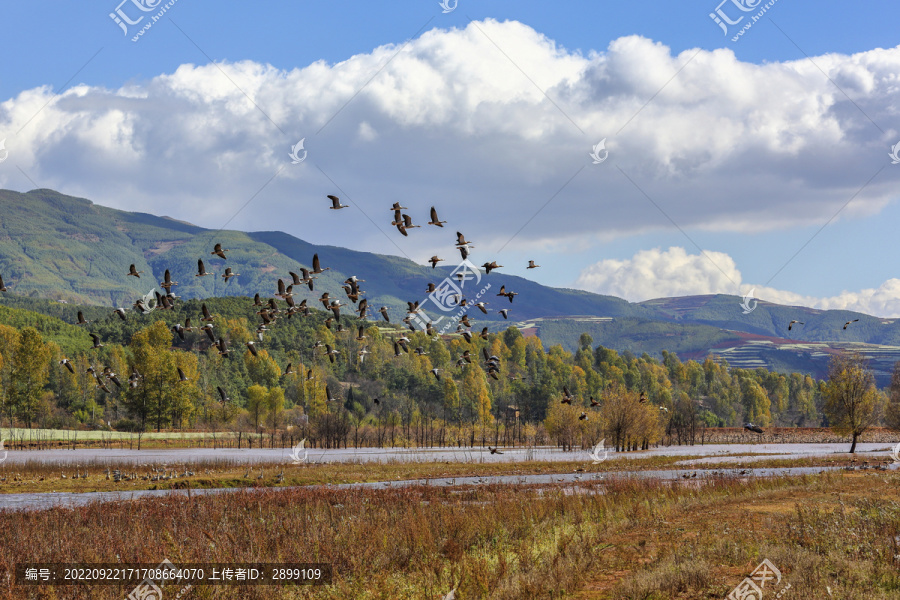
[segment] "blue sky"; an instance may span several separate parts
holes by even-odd
[[[451,233],[420,230],[406,240],[389,227],[385,207],[399,198],[415,205],[420,223],[436,203],[451,225],[478,240],[476,259],[499,260],[507,270],[555,286],[577,287],[638,299],[684,293],[745,293],[754,286],[758,296],[782,302],[853,308],[891,316],[900,315],[899,286],[892,260],[871,260],[896,255],[900,169],[886,156],[900,135],[898,86],[889,79],[900,59],[897,3],[802,3],[780,0],[735,43],[730,38],[757,10],[741,12],[731,0],[720,6],[732,18],[746,16],[726,37],[710,17],[718,2],[466,2],[444,15],[437,1],[253,3],[227,7],[218,2],[180,0],[135,43],[126,36],[109,17],[118,2],[7,4],[0,27],[7,57],[0,75],[0,134],[11,156],[0,165],[0,187],[25,191],[39,185],[125,209],[161,212],[217,229],[253,196],[255,200],[228,225],[240,229],[282,229],[306,240],[406,256],[423,263],[433,253],[453,254]],[[367,215],[317,214],[326,193],[345,195]],[[287,171],[287,149],[303,136],[311,160]],[[612,160],[593,166],[587,152],[604,137]],[[528,257],[545,266],[539,273],[523,270]],[[143,14],[128,0],[121,9],[134,18]],[[399,59],[390,57],[418,32]]]

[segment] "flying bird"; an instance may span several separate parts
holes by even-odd
[[[437,381],[440,381],[440,377],[439,372],[443,369],[435,368],[431,370],[431,372],[435,377]]]
[[[100,339],[98,335],[93,333],[89,334],[93,341],[93,344],[92,349],[95,349],[103,347],[103,343],[100,343]]]
[[[496,261],[493,261],[489,263],[485,262],[482,266],[485,270],[486,274],[489,274],[492,270],[504,267],[502,265],[498,265]]]
[[[220,356],[228,356],[229,352],[227,348],[227,345],[224,339],[220,337],[218,340],[217,345]]]
[[[255,342],[251,341],[246,341],[246,345],[249,350],[254,357],[258,357],[258,350],[256,349]]]
[[[529,260],[529,263],[527,267],[525,268],[529,269],[538,268],[540,267],[540,265],[536,265],[534,261],[533,260]]]
[[[128,379],[130,388],[136,388],[139,384],[142,377],[136,368],[132,367],[132,372]]]
[[[432,265],[433,270],[435,268],[438,262],[444,261],[444,259],[440,258],[436,255],[433,255],[429,260],[429,261]]]
[[[125,309],[123,308],[118,308],[114,310],[115,314],[119,316],[121,320],[125,321],[126,320],[126,316]]]
[[[221,386],[217,386],[217,390],[220,396],[222,404],[224,405],[226,403],[230,401],[225,391]]]
[[[232,277],[238,276],[241,274],[237,273],[233,273],[231,267],[227,267],[222,275],[226,282]]]
[[[859,321],[859,318],[848,321],[844,324],[843,329],[846,330],[847,328],[851,323]]]
[[[227,258],[224,252],[228,251],[228,249],[223,249],[221,243],[216,243],[214,246],[214,250],[209,254],[215,255],[223,259]]]
[[[300,282],[304,282],[307,284],[310,291],[314,291],[314,280],[318,277],[311,276],[309,272],[306,268],[301,267],[301,272],[303,276]]]
[[[386,322],[390,322],[389,316],[387,311],[387,307],[383,306],[379,309],[379,311],[385,320]]]
[[[793,323],[794,324],[804,325],[806,323],[800,322],[797,320],[791,320],[789,324],[788,331],[792,330]],[[846,329],[846,324],[844,328]]]
[[[205,303],[201,304],[201,310],[203,314],[201,321],[207,322],[211,322],[215,319],[210,313]]]
[[[418,225],[413,225],[411,218],[408,214],[402,214],[403,226],[405,229],[416,228],[421,227]]]
[[[409,208],[407,207],[403,207],[399,202],[395,202],[392,206],[390,210],[395,211],[404,210]]]
[[[508,313],[510,309],[502,309],[497,312],[502,315],[504,319],[508,319]]]
[[[333,300],[329,306],[329,308],[333,313],[335,319],[339,321],[340,317],[340,307],[346,305],[342,305],[339,300]]]
[[[168,293],[171,287],[177,285],[179,282],[172,281],[169,269],[166,269],[164,275],[164,281],[160,282],[160,286],[167,290]]]
[[[499,448],[487,446],[491,454],[503,454],[503,452],[499,450]]]
[[[350,206],[341,204],[339,198],[334,195],[327,195],[327,198],[331,200],[332,205],[329,209],[337,210],[348,207]]]
[[[456,246],[461,247],[473,247],[470,243],[466,241],[464,236],[461,232],[457,232],[457,239]]]
[[[82,311],[78,311],[77,314],[77,325],[83,325],[88,323],[89,321],[85,320]]]
[[[0,276],[0,292],[6,292],[7,290],[7,289],[4,284],[2,278],[2,276]]]
[[[504,297],[504,296],[508,298],[511,304],[515,295],[519,293],[511,291],[507,292],[505,289],[505,285],[502,285],[500,291],[497,295],[499,297]]]
[[[204,264],[202,259],[198,259],[198,273],[194,275],[197,277],[207,276],[208,275],[212,275],[212,273],[206,271]]]
[[[760,434],[764,433],[761,427],[750,422],[744,424],[744,429]]]
[[[179,375],[179,380],[183,382],[189,381],[189,380],[182,369],[183,368],[177,367],[178,377]]]
[[[579,420],[588,420],[588,416],[585,412],[581,412],[580,417],[579,415]]]
[[[140,278],[140,274],[144,272],[142,271],[137,271],[135,264],[131,264],[129,268],[129,271],[128,276],[133,276],[137,278]]]
[[[431,220],[427,224],[437,226],[439,227],[443,227],[443,224],[447,222],[439,220],[435,207],[431,206],[430,213]]]
[[[60,365],[65,366],[72,374],[76,374],[73,366],[70,360],[64,357],[59,362]]]
[[[339,354],[339,351],[337,349],[333,349],[330,345],[326,344],[325,343],[326,352],[326,356],[327,354],[329,358],[331,363],[335,363],[335,355]]]
[[[320,274],[327,270],[330,270],[330,267],[326,268],[321,268],[320,262],[317,252],[313,257],[313,267],[312,274]]]
[[[326,385],[326,398],[327,402],[333,402],[337,400],[332,396],[329,386]]]
[[[282,279],[277,279],[277,286],[278,292],[274,295],[280,298],[284,298],[291,294]]]

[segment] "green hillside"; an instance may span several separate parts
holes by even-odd
[[[213,231],[164,217],[115,210],[42,188],[27,193],[0,190],[0,272],[10,291],[5,296],[24,296],[83,304],[130,307],[134,300],[158,286],[167,268],[178,285],[172,290],[184,299],[218,296],[273,296],[278,280],[309,265],[316,252],[327,270],[315,282],[315,292],[294,289],[296,300],[316,299],[325,291],[336,297],[344,297],[340,283],[352,274],[362,278],[370,306],[388,306],[394,320],[404,317],[407,301],[424,301],[427,282],[438,284],[453,268],[432,269],[403,258],[356,251],[332,246],[316,246],[282,232]],[[650,317],[654,311],[621,299],[579,291],[554,289],[525,279],[497,272],[483,276],[479,288],[491,283],[488,300],[491,313],[477,319],[502,321],[496,310],[511,307],[510,320],[578,314]],[[226,262],[209,254],[216,241],[229,249],[227,265],[240,275],[225,283],[220,276]],[[501,285],[519,293],[512,305],[495,295]],[[198,258],[202,258],[214,277],[195,277]],[[140,279],[126,276],[131,263],[144,272]],[[467,295],[475,296],[479,289],[465,289]]]
[[[699,323],[724,329],[804,341],[823,341],[864,342],[874,344],[900,345],[900,321],[893,319],[885,319],[847,310],[819,310],[805,307],[787,306],[760,301],[754,310],[745,315],[741,307],[742,297],[721,294],[714,295],[656,299],[642,302],[640,306],[650,309],[658,318],[675,323]],[[805,325],[796,325],[788,332],[788,325],[792,319],[800,321]],[[844,323],[859,318],[845,330]]]
[[[322,292],[345,300],[341,283],[352,274],[366,281],[361,285],[376,320],[378,306],[387,306],[394,324],[406,315],[406,302],[427,300],[427,283],[439,285],[454,267],[432,269],[403,258],[309,243],[283,232],[214,231],[165,217],[116,210],[41,188],[27,193],[0,190],[0,272],[9,290],[0,294],[0,306],[31,310],[63,321],[43,320],[35,325],[64,348],[74,340],[87,341],[82,332],[59,327],[74,320],[79,305],[90,320],[110,319],[109,306],[130,308],[134,301],[158,286],[167,268],[178,283],[172,291],[183,299],[274,296],[278,279],[311,266],[312,256],[317,253],[327,270],[316,278],[314,292],[303,286],[294,290],[297,303],[306,298],[315,307]],[[558,344],[575,352],[581,333],[589,333],[596,342],[619,351],[660,357],[665,349],[696,360],[712,353],[741,368],[763,367],[783,371],[796,370],[821,376],[831,354],[853,347],[872,359],[881,385],[886,382],[894,361],[900,359],[900,322],[847,311],[826,311],[773,304],[760,300],[751,313],[744,315],[740,296],[714,295],[656,299],[639,303],[577,290],[552,288],[498,271],[467,284],[463,291],[470,299],[490,284],[483,298],[488,303],[489,315],[469,310],[478,330],[486,324],[495,332],[518,322],[541,337],[547,346]],[[226,261],[209,254],[216,241],[228,249],[227,265],[240,274],[226,283],[221,277]],[[445,318],[436,326],[456,329],[452,312],[443,312],[426,302],[426,312],[431,319]],[[20,313],[3,313],[0,320],[21,327],[27,319]],[[496,295],[502,285],[518,293],[513,303]],[[215,276],[195,277],[198,257]],[[143,273],[140,279],[127,276],[129,263]],[[512,309],[506,322],[496,313],[500,308]],[[786,326],[793,318],[805,322],[788,331]],[[844,330],[844,322],[859,319]]]

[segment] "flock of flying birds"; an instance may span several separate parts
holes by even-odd
[[[305,299],[298,303],[294,301],[294,286],[306,286],[314,292],[314,279],[331,268],[322,266],[317,252],[313,257],[311,270],[301,266],[299,274],[289,271],[290,281],[278,278],[275,296],[265,301],[255,293],[253,304],[260,318],[256,331],[258,341],[250,340],[245,345],[253,356],[258,356],[258,348],[270,326],[283,316],[290,318],[297,314],[309,316],[311,310]],[[203,302],[201,306],[200,326],[194,326],[190,317],[170,327],[174,334],[185,341],[185,334],[198,330],[203,332],[220,355],[226,357],[232,352],[224,338],[214,333],[214,316]],[[170,271],[166,269],[160,285],[166,293],[155,292],[155,300],[149,295],[134,302],[132,308],[144,315],[157,309],[172,310],[178,297],[171,290],[179,283],[173,280]],[[366,281],[354,275],[347,278],[342,285],[348,299],[356,306],[352,310],[361,320],[366,319],[370,309],[360,284]],[[340,319],[342,308],[350,306],[324,292],[319,299],[325,310],[334,314],[324,321],[329,330],[335,324],[337,333],[345,331]],[[99,370],[90,364],[86,371],[95,378],[99,389],[111,394],[110,384],[123,387],[119,377],[109,366]],[[397,202],[390,208],[394,213],[392,224],[406,237],[410,230],[421,226],[413,224],[410,215],[400,212],[408,209]],[[488,327],[473,335],[473,320],[464,313],[456,330],[470,344],[475,336],[488,340]],[[489,354],[486,348],[482,348],[483,365],[488,375],[498,381],[501,368],[500,358]],[[410,339],[402,332],[393,339],[394,357],[400,357],[410,352]],[[410,301],[403,321],[412,332],[418,331],[411,321],[420,310],[418,301]],[[472,245],[461,232],[457,232],[456,248],[464,261],[468,258]],[[327,343],[315,341],[313,352],[322,347],[325,355],[333,363],[341,352]],[[457,358],[456,367],[472,364],[475,357],[470,350],[466,350]],[[128,381],[129,388],[138,388],[143,377],[133,366]],[[229,250],[217,242],[210,254],[226,261]],[[435,206],[430,208],[430,225],[442,228],[446,222],[439,219]],[[205,266],[203,259],[198,259],[196,277],[215,276]],[[518,292],[508,291],[504,284],[497,295],[512,303]],[[336,195],[328,195],[333,211],[347,208]],[[492,260],[481,265],[486,274],[503,267]],[[104,347],[97,333],[89,333],[92,340],[91,350]],[[143,272],[131,263],[127,275],[140,279]],[[221,277],[226,281],[240,275],[227,266]],[[488,314],[487,301],[470,303],[484,314]],[[58,363],[75,374],[73,362],[64,357]],[[357,330],[356,340],[364,342],[366,325],[360,324]],[[222,386],[216,386],[223,405],[230,400]],[[125,308],[117,308],[112,312],[122,320],[128,320]],[[369,352],[367,344],[356,352],[361,363]],[[457,294],[454,300],[458,306],[470,306],[467,299]],[[377,310],[386,322],[391,322],[386,305]],[[444,260],[435,255],[428,260],[433,269]],[[88,325],[82,311],[77,311],[77,325]],[[432,337],[436,332],[429,320],[424,333]],[[326,398],[329,403],[336,400],[326,384]],[[439,382],[442,369],[434,368],[430,371]],[[296,373],[289,362],[284,371],[285,376]],[[177,368],[180,381],[189,380],[181,368]],[[504,319],[508,318],[509,307],[497,311]],[[429,354],[421,347],[416,347],[414,353],[421,356]],[[436,291],[435,284],[428,283],[426,294]],[[306,381],[314,379],[311,367],[306,374]],[[464,270],[456,275],[462,280],[469,274]],[[530,259],[527,269],[540,268]],[[285,302],[286,308],[279,307],[276,297]],[[0,277],[0,292],[6,290]],[[373,403],[380,404],[380,400],[376,398]]]
[[[314,279],[331,268],[321,266],[318,254],[313,254],[312,269],[300,268],[301,274],[289,272],[291,282],[286,285],[284,279],[278,278],[276,296],[263,302],[259,294],[255,294],[253,304],[261,320],[256,330],[259,342],[279,316],[311,315],[306,298],[297,304],[293,298],[293,286],[306,286],[314,292]],[[173,310],[177,298],[170,289],[179,283],[173,280],[167,268],[160,286],[166,290],[165,296],[155,291],[155,305],[150,307],[151,298],[145,297],[136,301],[131,308],[145,314],[157,309]],[[370,307],[358,284],[365,282],[353,274],[342,283],[348,299],[357,307],[353,310],[361,320],[366,318]],[[227,357],[231,351],[224,338],[213,333],[215,319],[204,302],[201,306],[201,326],[195,328],[204,332],[221,356]],[[344,332],[340,319],[341,308],[348,306],[324,292],[319,299],[325,310],[334,314],[324,321],[329,330],[336,321],[336,332]],[[111,392],[108,384],[123,387],[118,377],[108,366],[100,370],[89,364],[87,370],[95,379],[100,389],[107,393]],[[395,214],[391,223],[405,237],[411,229],[419,228],[408,214],[401,212],[408,209],[396,201],[390,209]],[[480,333],[473,335],[473,320],[463,313],[456,330],[470,344],[474,336],[488,340],[488,327],[483,327]],[[489,376],[498,381],[501,368],[500,358],[491,354],[482,346],[483,366]],[[393,339],[394,357],[409,353],[410,339],[402,334]],[[457,232],[456,248],[466,261],[473,246],[461,232]],[[183,341],[186,333],[196,331],[189,317],[184,322],[171,326],[172,331]],[[417,331],[411,320],[420,310],[418,301],[408,302],[407,316],[402,320],[412,332]],[[324,348],[325,354],[333,364],[340,351],[317,340],[312,349]],[[458,368],[473,363],[471,350],[465,350],[455,361]],[[442,228],[446,222],[439,219],[436,209],[432,205],[428,225]],[[131,388],[139,387],[142,377],[134,366],[127,382]],[[206,269],[203,259],[198,259],[196,278],[215,275]],[[347,208],[336,195],[328,195],[332,211]],[[225,260],[227,249],[217,242],[210,254]],[[507,291],[504,284],[496,296],[507,298],[511,304],[517,292]],[[504,267],[492,261],[481,265],[486,274]],[[571,404],[574,397],[564,385],[561,404]],[[252,356],[258,356],[257,342],[251,340],[245,343]],[[221,277],[226,281],[239,275],[227,266]],[[143,272],[131,263],[127,276],[140,277]],[[71,360],[64,358],[58,362],[74,374],[75,370]],[[90,333],[94,349],[104,347],[98,335]],[[230,400],[222,386],[216,386],[223,405]],[[762,434],[762,427],[746,422],[744,429]],[[458,294],[454,298],[457,306],[469,306],[468,300]],[[471,303],[484,314],[488,314],[487,302]],[[117,307],[113,313],[123,320],[127,319],[126,309]],[[356,340],[365,341],[365,325],[359,325]],[[361,363],[369,353],[367,345],[357,351]],[[434,255],[428,261],[434,269],[444,259]],[[385,321],[390,322],[387,306],[377,309]],[[425,333],[431,337],[436,333],[430,321],[426,323]],[[89,324],[79,310],[77,325]],[[282,311],[274,298],[281,298],[288,308]],[[336,401],[326,384],[326,397],[328,402]],[[179,381],[189,381],[182,369],[178,368]],[[434,368],[430,371],[439,382],[441,368]],[[791,319],[788,330],[805,323]],[[436,285],[428,282],[426,293],[436,292]],[[509,308],[497,311],[503,318],[508,319]],[[526,269],[540,268],[533,260],[529,260]],[[283,374],[290,375],[294,372],[289,362]],[[413,351],[418,355],[428,354],[420,346]],[[590,396],[590,407],[597,407],[600,403]],[[306,381],[314,379],[311,367],[306,374]],[[0,292],[8,291],[0,275]],[[852,319],[843,325],[843,330],[860,319]],[[456,275],[463,281],[468,273],[464,270]],[[646,395],[641,391],[640,403],[647,403]],[[588,413],[582,412],[578,419],[588,420]],[[659,409],[668,412],[668,408],[660,405]],[[377,397],[374,404],[381,404]]]

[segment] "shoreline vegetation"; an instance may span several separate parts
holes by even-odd
[[[415,448],[423,450],[445,448],[478,449],[491,445],[512,448],[561,448],[560,444],[552,445],[552,439],[532,439],[521,442],[515,438],[501,439],[493,434],[493,430],[479,432],[478,428],[445,426],[442,436],[445,441],[457,441],[454,445],[440,445],[420,442],[437,436],[407,439],[401,434],[394,437],[394,444],[375,444],[374,429],[367,427],[355,436],[351,433],[334,445],[322,444],[306,437],[307,429],[300,427],[285,431],[252,433],[244,431],[168,431],[136,433],[107,430],[0,428],[0,436],[3,440],[3,449],[16,451],[89,448],[122,449],[230,448],[239,449],[270,448],[291,449],[304,438],[308,448]],[[770,427],[762,434],[756,434],[739,427],[702,427],[697,430],[695,441],[697,445],[720,444],[831,443],[850,443],[850,437],[835,433],[829,428]],[[897,443],[900,439],[900,432],[885,427],[870,427],[858,439],[858,443]],[[687,440],[680,442],[676,436],[665,436],[649,447],[688,446]],[[572,448],[588,449],[594,446],[587,438]]]
[[[219,488],[254,488],[295,487],[383,482],[403,482],[424,480],[508,476],[577,474],[584,478],[656,470],[695,473],[694,478],[744,476],[757,469],[795,467],[823,468],[866,471],[887,470],[894,461],[889,457],[838,455],[786,458],[780,455],[738,454],[704,459],[694,456],[655,456],[640,458],[613,458],[594,465],[586,454],[585,460],[554,461],[526,460],[515,462],[480,462],[480,457],[473,455],[469,461],[431,461],[426,455],[419,461],[353,462],[293,464],[289,459],[279,463],[266,463],[224,459],[136,463],[132,461],[87,461],[52,464],[30,461],[23,464],[0,464],[0,494],[43,493],[77,493],[115,491],[208,489]]]

